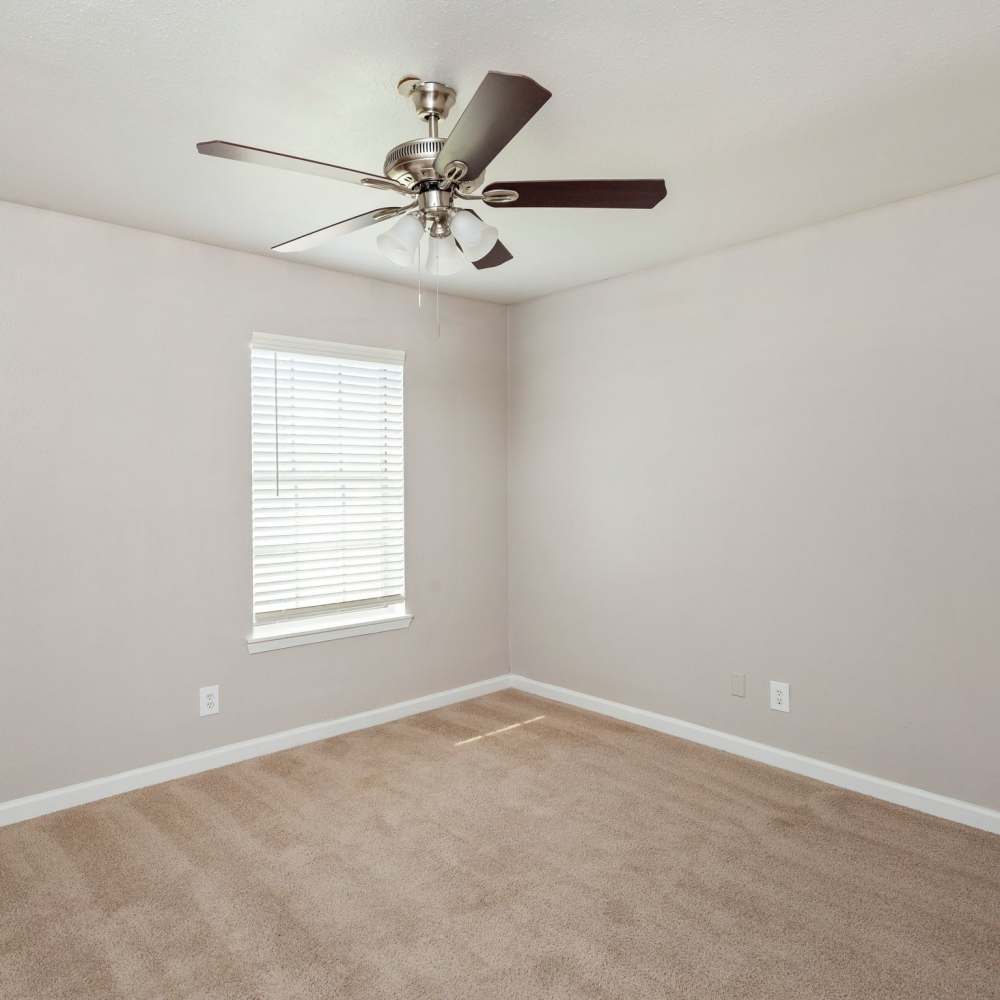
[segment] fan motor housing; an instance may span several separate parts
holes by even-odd
[[[441,177],[436,171],[434,165],[438,155],[445,144],[445,139],[440,137],[422,137],[401,143],[390,150],[386,156],[383,168],[383,175],[412,188],[425,181],[442,181]],[[482,184],[483,177],[463,181],[458,186],[459,192],[470,193]]]
[[[422,181],[439,179],[433,164],[446,141],[441,137],[424,137],[403,142],[391,149],[386,157],[383,169],[384,175],[411,188]]]

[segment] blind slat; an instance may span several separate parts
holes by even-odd
[[[315,353],[299,353],[255,346],[251,350],[253,609],[255,621],[267,621],[402,600],[404,573],[403,410],[403,364],[325,355],[318,341]]]

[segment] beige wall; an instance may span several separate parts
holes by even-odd
[[[1000,179],[989,180],[679,265],[623,277],[510,309],[510,469],[507,465],[507,348],[503,307],[444,298],[442,339],[434,341],[409,289],[0,202],[0,801],[474,681],[506,671],[509,597],[511,668],[532,677],[669,714],[970,801],[1000,807],[1000,357]],[[409,629],[248,656],[249,565],[247,340],[254,330],[407,349],[408,597],[417,618]],[[766,709],[769,677],[792,682],[791,714]],[[223,714],[198,718],[197,687],[220,683]],[[728,695],[729,672],[749,673],[749,698]]]
[[[215,746],[384,705],[506,671],[506,352],[504,307],[455,299],[442,300],[442,337],[436,343],[412,327],[433,322],[433,307],[418,316],[413,290],[0,202],[0,784],[0,801]],[[408,595],[415,619],[410,629],[248,656],[249,544],[248,340],[253,330],[407,349]],[[206,720],[197,716],[198,687],[220,683],[222,713]]]
[[[1000,177],[662,269],[645,271],[510,309],[510,600],[512,669],[535,678],[664,713],[987,806],[1000,807]],[[792,710],[787,716],[767,709],[767,679],[790,681]],[[749,698],[729,696],[729,673],[749,673]]]

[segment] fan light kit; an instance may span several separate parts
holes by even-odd
[[[446,119],[456,100],[454,88],[408,75],[398,83],[399,94],[411,99],[417,114],[427,124],[428,136],[400,143],[388,152],[380,175],[221,140],[197,143],[198,153],[322,176],[404,196],[407,204],[376,209],[323,227],[270,248],[281,253],[307,250],[330,238],[394,219],[398,220],[377,238],[378,251],[400,267],[416,266],[438,276],[455,273],[468,263],[481,271],[508,262],[513,256],[499,240],[497,230],[459,202],[476,201],[492,208],[652,208],[667,195],[664,180],[567,180],[492,183],[481,189],[486,168],[551,96],[550,92],[526,76],[489,71],[446,140],[438,135],[439,122]],[[426,234],[426,256],[419,253]]]

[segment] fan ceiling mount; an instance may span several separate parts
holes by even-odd
[[[456,272],[466,260],[478,269],[493,268],[513,258],[499,240],[497,230],[460,202],[475,201],[492,208],[653,208],[667,194],[663,179],[625,180],[569,180],[490,183],[479,194],[487,167],[551,96],[550,92],[526,76],[489,71],[448,137],[438,136],[439,122],[447,118],[456,101],[456,91],[445,84],[408,75],[398,82],[397,92],[411,100],[418,116],[426,123],[428,135],[396,144],[386,155],[382,176],[222,140],[197,143],[198,153],[317,175],[397,194],[410,199],[407,204],[376,209],[326,226],[270,248],[281,253],[307,250],[330,238],[396,218],[397,222],[377,239],[380,251],[400,266],[411,266],[425,233],[428,238],[426,265],[429,272],[441,275]]]

